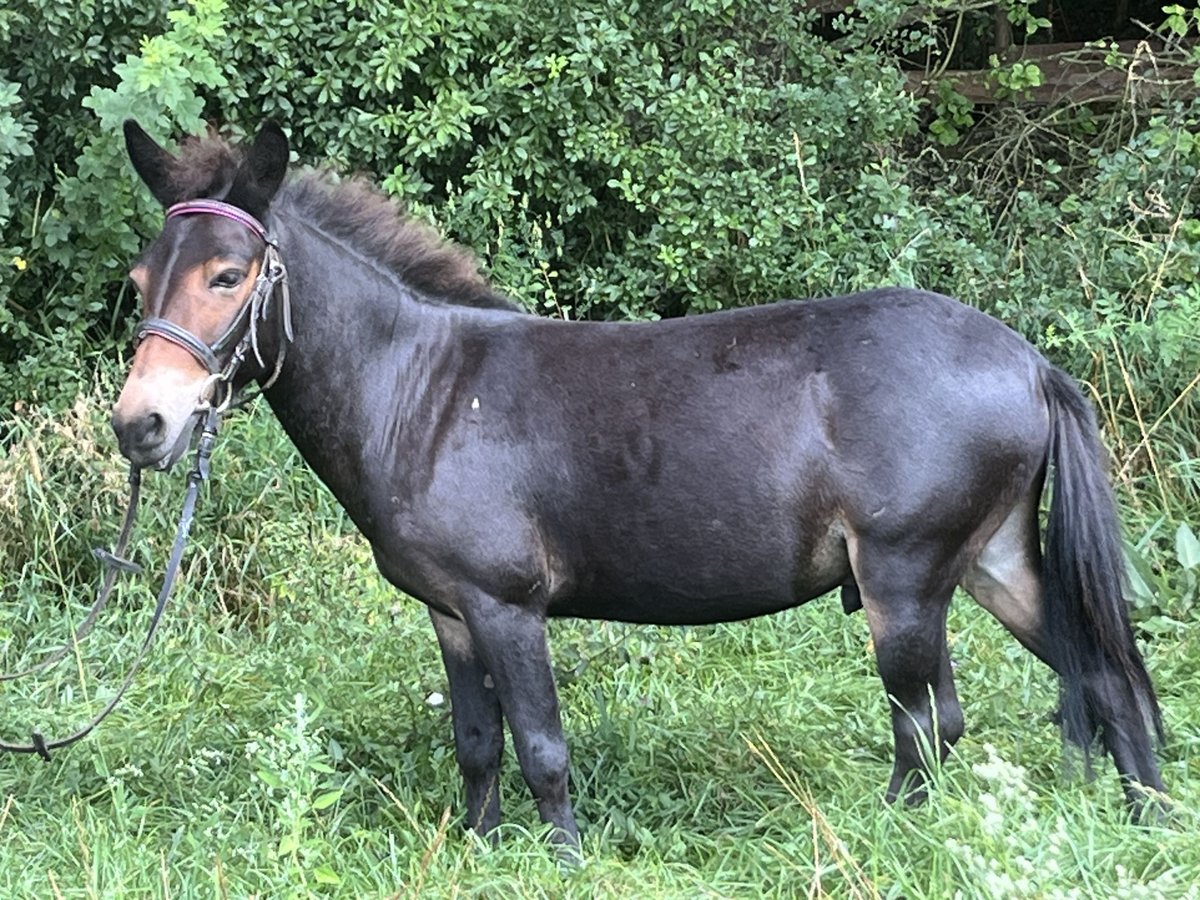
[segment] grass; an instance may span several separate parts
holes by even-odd
[[[1171,735],[1161,760],[1177,813],[1166,826],[1135,827],[1126,820],[1111,765],[1101,759],[1093,782],[1064,750],[1048,716],[1056,702],[1052,677],[966,597],[956,602],[949,627],[969,732],[943,767],[930,803],[912,811],[880,802],[892,758],[886,708],[861,616],[844,616],[834,597],[751,623],[676,629],[565,621],[552,623],[551,637],[573,763],[573,788],[587,862],[580,871],[562,874],[543,841],[535,810],[509,751],[503,777],[505,821],[497,848],[463,833],[444,675],[423,607],[389,589],[373,571],[369,549],[301,463],[264,408],[233,420],[222,438],[168,622],[143,673],[121,707],[92,737],[44,763],[31,756],[0,758],[0,897],[908,897],[1196,897],[1200,876],[1200,717],[1200,645],[1182,628],[1144,642]],[[88,548],[114,537],[124,480],[103,424],[106,385],[60,418],[26,412],[0,456],[0,643],[7,671],[66,636],[97,578]],[[108,616],[75,656],[36,684],[2,684],[4,736],[22,740],[35,723],[59,734],[87,717],[116,685],[141,636],[156,583],[127,578]],[[165,560],[183,484],[179,474],[150,477],[135,555],[154,573]]]

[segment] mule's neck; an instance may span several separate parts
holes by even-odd
[[[408,485],[395,480],[417,475],[431,453],[430,442],[437,426],[455,402],[461,373],[470,366],[466,348],[473,354],[486,352],[487,335],[521,313],[454,305],[426,300],[397,274],[345,240],[298,219],[280,215],[272,223],[290,284],[294,337],[278,380],[264,396],[306,461],[334,493],[362,531],[370,537],[382,512],[377,506],[383,480],[389,499],[401,498]]]

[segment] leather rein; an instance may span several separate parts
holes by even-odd
[[[209,476],[211,455],[222,416],[230,407],[244,405],[270,387],[280,375],[288,344],[293,338],[287,275],[275,242],[260,221],[240,208],[220,201],[203,199],[176,204],[167,209],[166,218],[198,214],[217,215],[243,224],[264,242],[265,248],[259,273],[251,292],[227,329],[211,344],[167,319],[155,317],[142,320],[135,332],[135,345],[149,335],[156,335],[186,349],[209,372],[195,412],[199,417],[193,433],[199,432],[194,463],[188,474],[186,494],[172,549],[147,633],[117,692],[87,724],[63,738],[48,740],[39,730],[32,731],[30,743],[20,744],[0,741],[0,752],[36,753],[49,763],[51,750],[69,746],[87,735],[114,710],[133,681],[153,641],[174,586],[193,519],[200,487]],[[0,682],[12,681],[45,671],[60,661],[89,634],[109,599],[119,572],[140,572],[142,567],[124,558],[133,529],[140,496],[141,471],[134,465],[129,472],[130,496],[114,552],[96,548],[92,553],[107,569],[95,601],[68,641],[34,665],[19,671],[0,674]],[[251,352],[260,366],[266,368],[259,346],[258,325],[266,320],[275,297],[279,305],[279,336],[272,373],[255,394],[234,401],[233,377]],[[223,387],[224,397],[212,402]]]

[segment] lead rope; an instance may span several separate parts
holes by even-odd
[[[112,552],[99,548],[92,549],[93,555],[106,565],[105,578],[90,609],[69,640],[36,664],[23,670],[0,674],[0,682],[12,681],[45,671],[60,661],[89,634],[107,603],[118,574],[122,572],[141,572],[141,567],[124,558],[136,516],[140,495],[141,474],[139,469],[131,467],[129,475],[130,495],[116,547]]]
[[[50,751],[71,745],[85,737],[114,710],[130,686],[152,643],[173,588],[194,515],[196,502],[201,485],[209,477],[210,461],[222,410],[211,406],[207,411],[196,452],[195,462],[188,476],[187,492],[170,557],[147,633],[117,692],[89,723],[64,738],[48,740],[35,728],[29,744],[16,744],[0,741],[0,751],[19,753],[36,753],[47,762],[51,760]],[[2,680],[12,680],[30,672],[41,671],[56,662],[90,630],[105,603],[117,570],[123,570],[132,565],[121,558],[131,530],[141,477],[134,478],[138,470],[133,470],[130,477],[131,500],[116,554],[100,551],[96,554],[110,566],[104,589],[70,644],[25,672],[7,675]]]

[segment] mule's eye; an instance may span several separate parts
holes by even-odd
[[[242,283],[245,277],[245,273],[236,269],[228,269],[219,273],[210,281],[210,288],[229,289],[235,288]]]

